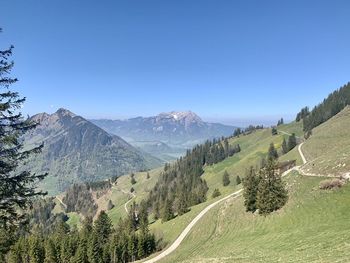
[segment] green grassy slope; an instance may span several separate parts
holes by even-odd
[[[304,133],[303,130],[303,126],[302,122],[297,122],[293,121],[293,122],[286,124],[281,125],[277,127],[277,130],[280,130],[291,134],[294,133],[298,137],[303,137]]]
[[[317,188],[321,178],[304,177],[294,173],[285,178],[290,194],[290,200],[283,209],[265,217],[245,212],[242,198],[228,200],[212,210],[199,222],[176,251],[159,262],[347,262],[350,257],[349,242],[350,225],[348,221],[350,214],[350,184],[337,191],[322,191]]]
[[[235,181],[236,175],[239,175],[241,178],[245,176],[245,170],[252,165],[254,166],[259,164],[261,157],[266,156],[270,143],[273,142],[277,148],[280,148],[283,138],[287,138],[287,135],[280,134],[273,136],[271,134],[271,129],[264,129],[262,130],[258,130],[250,134],[230,139],[230,144],[240,144],[241,148],[241,152],[234,155],[221,162],[205,168],[205,172],[202,177],[206,180],[209,188],[207,196],[207,201],[201,204],[191,207],[191,211],[186,214],[164,223],[159,220],[151,224],[151,230],[163,237],[164,240],[169,246],[187,225],[204,207],[225,196],[240,189],[241,185],[236,185]],[[225,170],[227,170],[230,175],[231,185],[224,187],[222,184],[222,177]],[[299,160],[300,158],[297,153],[297,149],[293,149],[285,159],[289,159],[293,157]],[[215,188],[219,189],[222,195],[214,199],[210,196]],[[284,125],[287,129],[291,128],[287,125]],[[294,130],[295,124],[291,124]]]
[[[141,172],[135,173],[136,184],[132,185],[131,182],[130,175],[126,175],[118,178],[116,186],[112,188],[112,193],[110,199],[115,206],[114,208],[107,212],[110,217],[111,217],[113,224],[116,224],[121,217],[125,217],[127,215],[125,210],[124,205],[132,196],[131,194],[127,194],[122,191],[126,191],[129,192],[132,186],[135,189],[134,193],[136,196],[129,204],[130,206],[133,201],[138,203],[147,197],[149,192],[156,183],[161,172],[163,168],[157,168],[149,171],[150,177],[149,179],[146,178],[147,172]]]
[[[312,136],[303,144],[303,151],[307,160],[310,163],[304,167],[304,171],[318,174],[327,175],[331,174],[334,175],[341,175],[350,172],[350,138],[349,134],[350,128],[350,108],[348,105],[346,108],[328,121],[313,129]]]

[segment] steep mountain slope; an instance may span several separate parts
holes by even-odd
[[[109,132],[115,134],[124,138],[132,143],[132,141],[161,141],[170,145],[181,145],[189,147],[199,142],[209,138],[231,135],[236,127],[215,123],[210,123],[204,122],[201,118],[191,111],[183,112],[174,112],[162,113],[156,116],[143,118],[144,117],[140,117],[124,120],[90,120],[94,123]]]
[[[42,187],[52,193],[63,190],[74,182],[85,181],[95,181],[121,175],[131,171],[136,171],[149,168],[152,164],[156,165],[160,163],[147,155],[147,157],[117,136],[111,135],[95,125],[81,117],[76,115],[65,109],[60,109],[55,113],[50,115],[46,113],[38,114],[32,117],[32,120],[40,123],[36,129],[26,135],[25,140],[27,146],[40,144],[44,141],[44,145],[43,153],[38,155],[29,163],[33,171],[49,171],[49,176],[44,181]]]
[[[309,163],[304,167],[304,171],[317,174],[338,176],[350,174],[350,137],[349,133],[350,125],[350,106],[347,107],[327,121],[313,129],[311,137],[303,144],[303,149],[305,156]]]

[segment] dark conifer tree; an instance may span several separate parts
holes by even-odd
[[[223,186],[228,186],[230,184],[230,180],[228,172],[225,170],[223,176]]]
[[[288,148],[287,143],[284,137],[282,144],[282,150],[283,154],[286,154],[288,152]]]
[[[256,206],[259,210],[259,214],[265,215],[279,209],[284,206],[288,199],[288,194],[280,175],[278,174],[276,166],[276,162],[273,160],[269,160],[267,166],[260,170],[260,181],[258,187],[256,198]]]
[[[0,142],[0,155],[1,153],[0,166],[0,228],[6,229],[17,226],[19,223],[23,223],[25,219],[25,215],[20,213],[21,209],[26,209],[31,203],[33,197],[46,194],[37,190],[36,183],[44,178],[47,174],[34,174],[27,170],[17,169],[19,165],[25,162],[32,154],[36,154],[40,152],[43,146],[41,145],[37,147],[27,150],[23,148],[23,144],[21,137],[28,131],[36,127],[37,124],[32,122],[28,119],[24,119],[20,111],[21,107],[25,101],[25,98],[20,97],[17,92],[10,90],[11,85],[17,82],[17,78],[12,78],[10,74],[14,64],[11,60],[13,47],[11,46],[9,49],[0,51]]]
[[[242,184],[241,183],[241,179],[239,175],[237,175],[236,178],[236,185]]]
[[[271,132],[273,136],[278,134],[277,130],[274,126],[271,131]]]
[[[256,173],[253,167],[249,167],[251,168],[247,171],[247,174],[243,181],[243,191],[244,203],[247,212],[255,212],[257,208],[256,205],[256,199],[258,187],[260,179],[256,174]]]
[[[171,200],[168,199],[165,203],[165,205],[162,212],[162,222],[165,222],[171,220],[174,216],[172,204]]]
[[[296,137],[294,133],[290,136],[289,135],[288,144],[288,149],[289,151],[293,149],[297,144]]]
[[[93,232],[89,240],[87,253],[88,255],[88,259],[90,263],[102,263],[103,251],[100,244],[99,238],[95,232]]]
[[[55,244],[54,244],[52,239],[48,239],[45,243],[45,258],[44,263],[54,263],[58,262],[58,252],[56,250]]]
[[[271,143],[268,150],[268,160],[274,160],[278,159],[278,154],[276,149],[275,148],[273,143]]]
[[[212,194],[212,198],[215,198],[221,195],[220,191],[218,190],[220,189],[215,188]]]

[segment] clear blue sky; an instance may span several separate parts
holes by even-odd
[[[233,122],[243,119],[273,119],[280,116],[291,117],[304,105],[312,106],[322,100],[327,94],[350,80],[350,1],[249,1],[161,0],[89,1],[65,0],[33,1],[1,0],[1,10],[0,25],[4,31],[0,36],[0,48],[4,48],[11,44],[15,45],[15,75],[21,80],[15,88],[28,98],[23,110],[29,114],[46,111],[51,112],[62,106],[86,117],[110,117],[147,116],[170,110],[192,110],[206,119]]]

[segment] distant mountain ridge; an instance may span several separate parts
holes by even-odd
[[[44,181],[45,189],[54,192],[65,190],[70,185],[74,182],[102,180],[134,171],[137,171],[160,165],[159,161],[139,151],[119,137],[108,133],[99,127],[83,118],[65,109],[61,108],[56,112],[52,114],[42,113],[34,115],[31,119],[39,124],[36,129],[27,134],[24,139],[27,146],[44,143],[44,148],[42,154],[36,155],[31,163],[31,167],[34,171],[49,172],[48,178]]]
[[[186,145],[190,146],[207,139],[211,138],[231,135],[236,127],[217,123],[211,123],[205,122],[196,114],[191,111],[174,111],[166,113],[161,113],[156,116],[146,117],[139,117],[122,120],[96,119],[92,120],[91,121],[108,132],[122,137],[131,142],[134,141],[161,141],[170,145]]]

